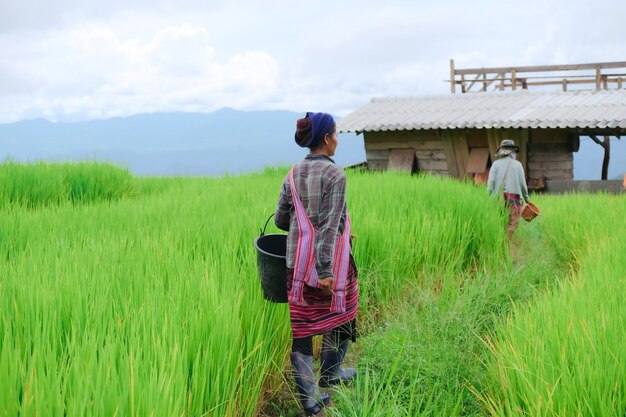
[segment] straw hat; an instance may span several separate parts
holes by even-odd
[[[503,140],[502,140],[500,145],[497,149],[496,153],[496,157],[501,157],[509,155],[512,153],[517,153],[519,152],[519,148],[512,139],[505,139]]]

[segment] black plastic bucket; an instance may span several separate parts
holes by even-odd
[[[257,253],[257,267],[263,292],[264,298],[269,301],[277,303],[284,303],[288,302],[286,283],[286,254],[287,234],[265,234],[265,229],[273,214],[268,220],[263,228],[259,237],[255,239],[254,243]]]

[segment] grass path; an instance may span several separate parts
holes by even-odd
[[[496,271],[477,271],[466,276],[440,280],[435,277],[425,277],[421,282],[434,283],[430,286],[415,286],[399,296],[381,312],[379,321],[359,341],[352,351],[348,360],[358,365],[361,376],[354,386],[334,393],[335,407],[328,410],[327,415],[340,417],[409,416],[478,416],[484,413],[471,390],[481,391],[484,374],[483,358],[488,354],[485,342],[497,321],[507,316],[514,304],[525,302],[569,272],[569,266],[559,263],[552,247],[543,234],[541,221],[522,224],[511,243],[509,260]],[[291,381],[285,372],[285,384],[280,392],[271,394],[260,416],[291,417],[299,415]],[[376,279],[365,272],[360,279]]]

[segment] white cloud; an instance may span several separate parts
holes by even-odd
[[[122,39],[107,26],[88,24],[65,31],[51,31],[40,41],[13,44],[14,61],[1,63],[0,68],[14,80],[12,92],[0,98],[0,118],[9,121],[40,115],[47,118],[58,120],[104,117],[148,111],[204,111],[219,108],[230,103],[239,107],[260,106],[265,98],[274,94],[280,71],[277,62],[267,53],[260,51],[248,51],[236,54],[223,63],[215,59],[207,30],[186,24],[168,27],[158,31],[147,43],[133,39]]]
[[[606,0],[604,6],[611,14],[589,13],[588,3],[582,0],[529,0],[523,4],[506,0],[479,0],[470,3],[460,0],[429,1],[393,0],[382,2],[371,0],[320,1],[309,8],[286,0],[235,0],[227,2],[196,0],[111,0],[106,3],[94,0],[26,0],[3,3],[0,17],[0,123],[33,117],[67,120],[156,111],[208,111],[225,106],[247,109],[325,110],[341,115],[367,103],[372,97],[393,95],[446,94],[449,88],[443,80],[449,77],[448,60],[454,57],[457,67],[551,64],[625,60],[626,50],[620,21],[626,13],[626,1]]]

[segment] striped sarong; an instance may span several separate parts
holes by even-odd
[[[289,303],[291,325],[293,338],[300,338],[320,334],[335,328],[351,321],[356,317],[358,310],[358,278],[356,268],[351,255],[347,275],[347,280],[345,290],[345,312],[335,312],[331,311],[331,307],[333,300],[332,294],[317,288],[304,285],[303,290],[303,303],[299,304]],[[294,269],[288,267],[287,274],[287,288],[289,292],[292,287],[294,273]]]

